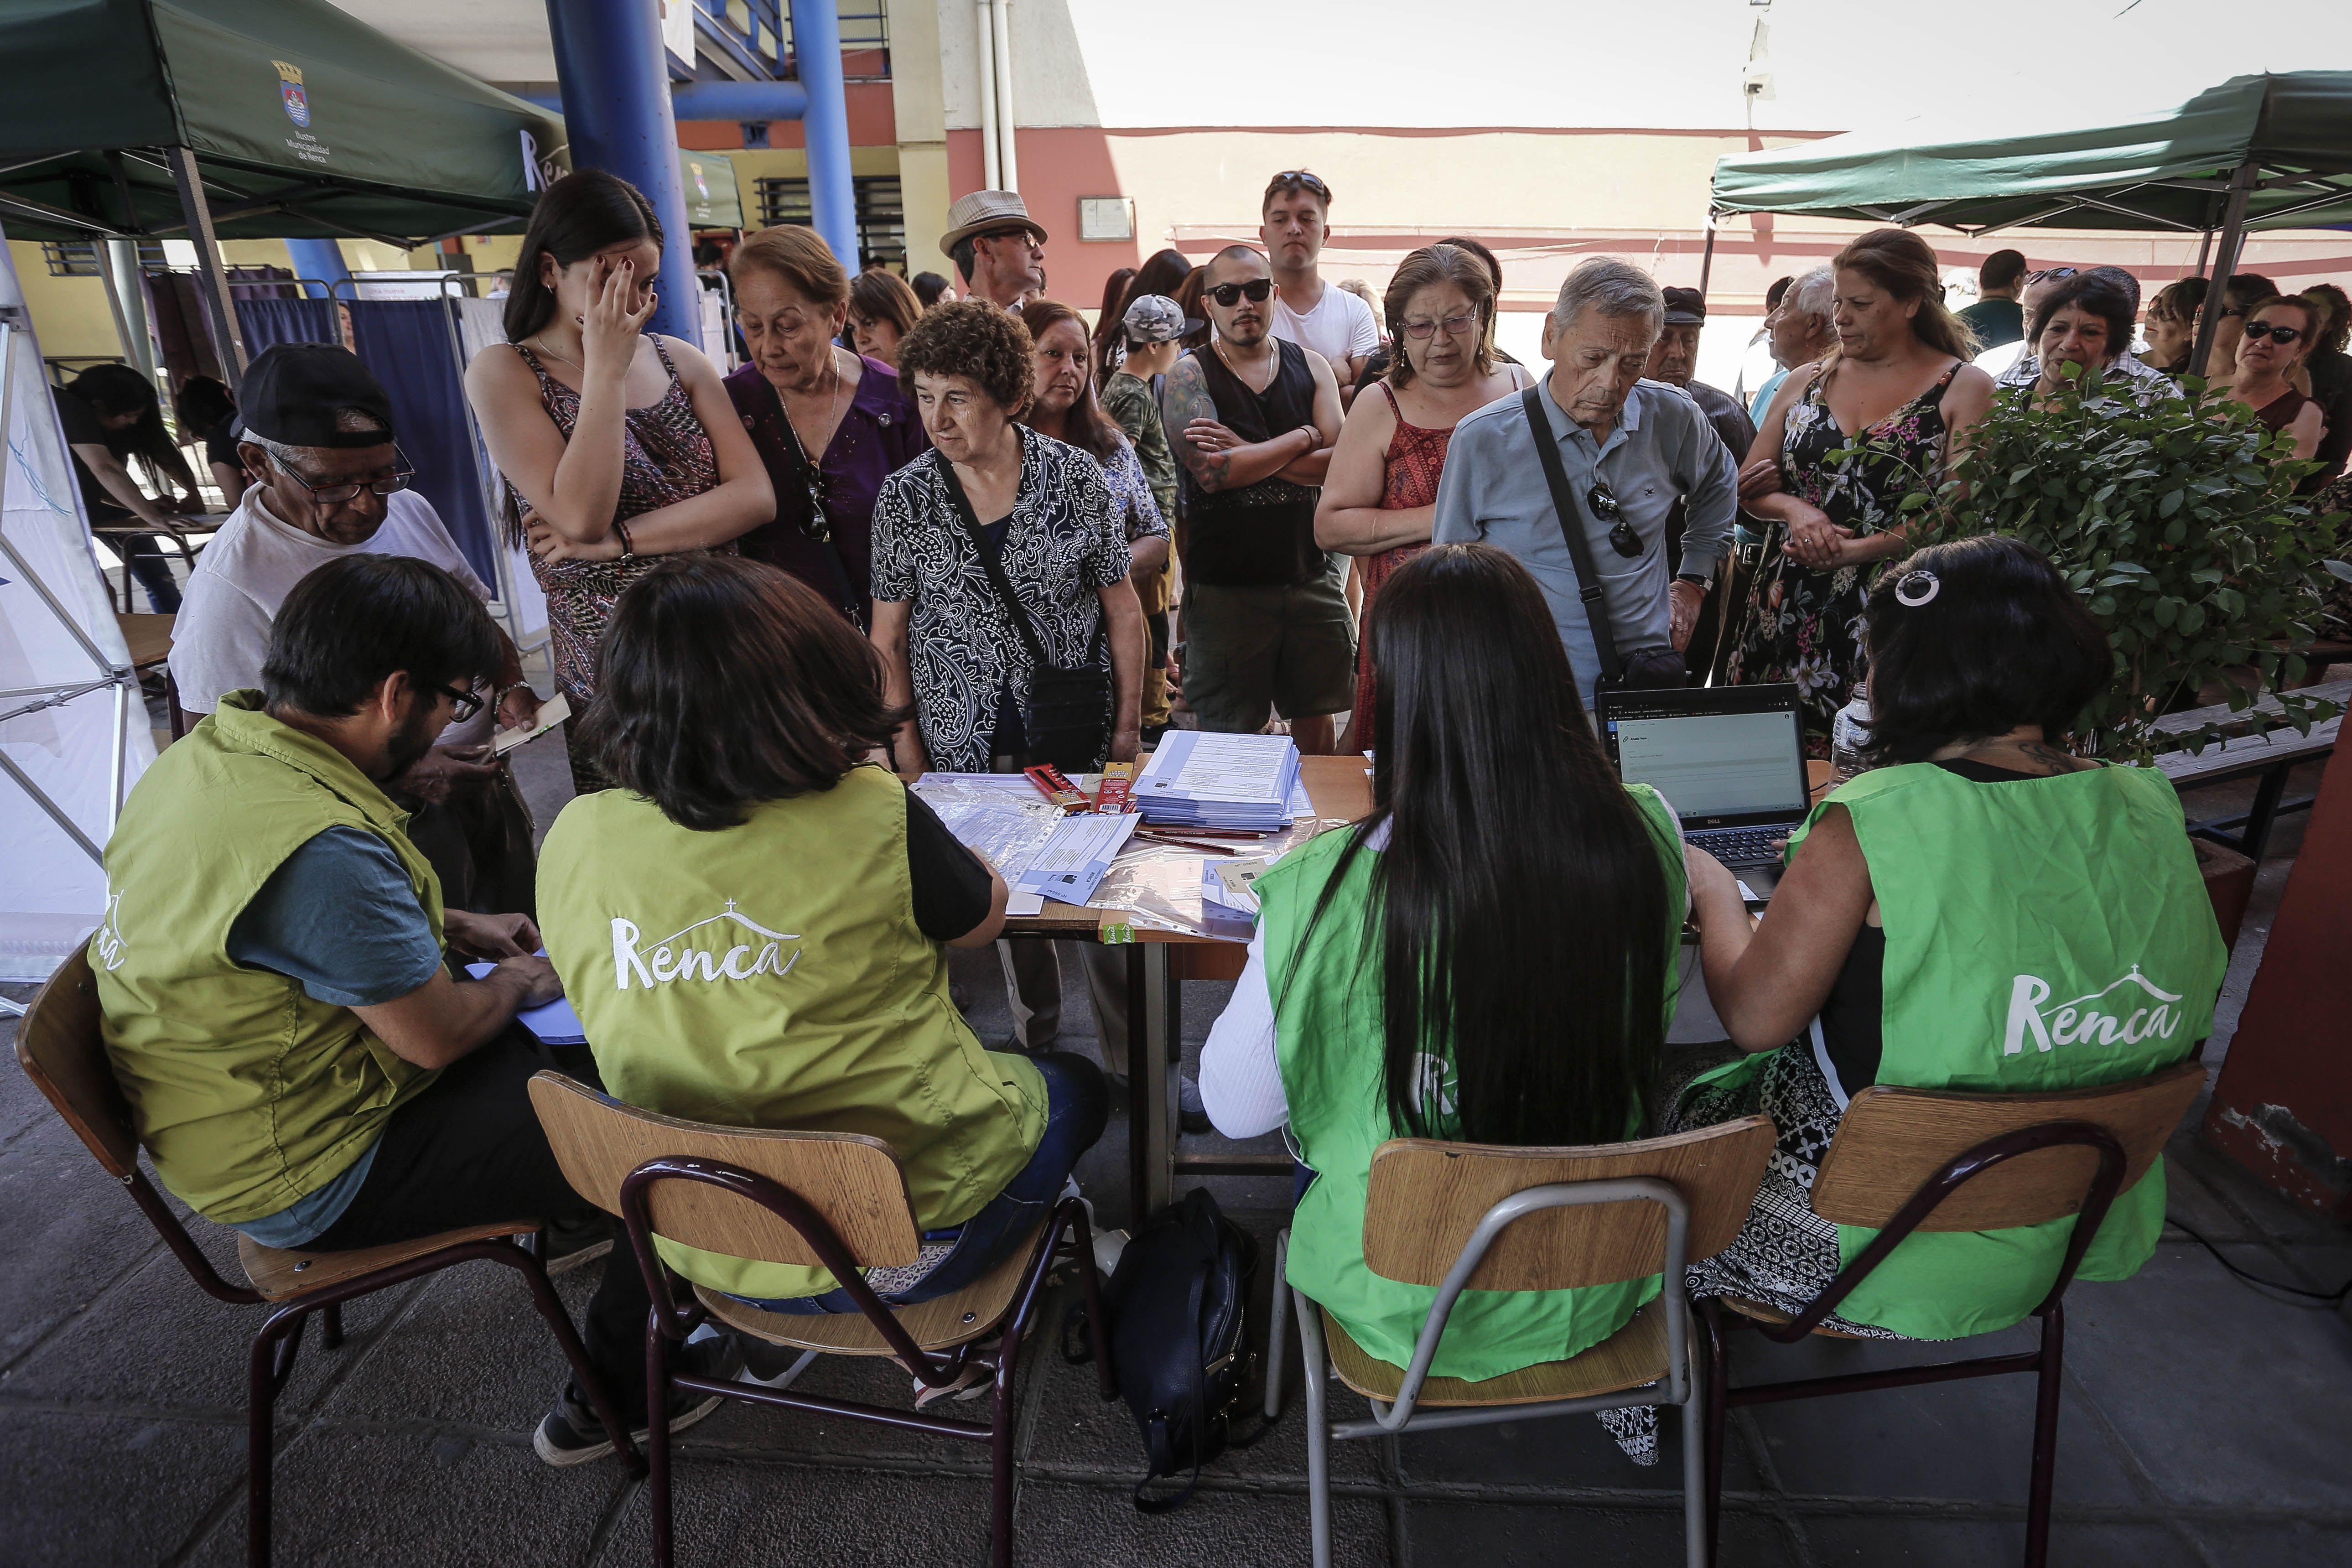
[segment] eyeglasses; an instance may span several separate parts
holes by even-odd
[[[380,497],[386,497],[409,488],[415,477],[415,470],[405,465],[404,456],[394,445],[395,462],[400,465],[394,473],[383,479],[368,481],[325,484],[314,484],[273,455],[272,463],[278,470],[307,491],[314,504],[321,506],[341,505],[353,500],[364,490]]]
[[[1219,285],[1203,291],[1221,308],[1232,308],[1244,297],[1254,303],[1262,303],[1269,298],[1274,287],[1270,279],[1260,279],[1243,283],[1230,283]]]
[[[1623,518],[1622,505],[1604,480],[1597,480],[1587,497],[1587,504],[1592,514],[1599,521],[1613,524],[1608,537],[1612,548],[1620,555],[1628,559],[1639,558],[1645,552],[1645,546],[1630,523]]]
[[[804,462],[805,489],[810,509],[808,517],[801,521],[799,526],[804,536],[815,542],[829,543],[834,538],[826,506],[827,500],[828,477],[823,469]]]
[[[2259,321],[2248,325],[2242,333],[2247,341],[2259,342],[2267,339],[2282,346],[2293,343],[2303,336],[2303,329]]]
[[[481,710],[484,705],[483,700],[471,689],[450,687],[436,688],[438,695],[448,697],[454,703],[452,723],[462,723],[471,719]]]
[[[1480,329],[1481,320],[1476,313],[1450,316],[1440,321],[1407,321],[1402,324],[1402,330],[1408,336],[1417,341],[1426,340],[1441,331],[1449,338],[1473,335]]]

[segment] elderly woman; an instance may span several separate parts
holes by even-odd
[[[1726,669],[1729,684],[1793,682],[1801,688],[1808,754],[1827,757],[1832,720],[1849,699],[1862,663],[1862,616],[1866,577],[1876,563],[1906,548],[1896,508],[1912,489],[1932,488],[1948,458],[1950,444],[1984,416],[1993,390],[1991,377],[1967,363],[1966,331],[1942,303],[1936,253],[1916,234],[1891,228],[1868,232],[1849,243],[1833,262],[1835,349],[1822,361],[1791,373],[1769,408],[1741,480],[1748,513],[1769,526],[1765,557],[1748,591],[1738,641]]]
[[[2040,406],[2071,388],[2087,388],[2095,378],[2105,384],[2107,394],[2121,392],[2141,403],[2180,395],[2177,383],[2134,358],[2129,352],[2136,313],[2136,294],[2118,280],[2116,268],[2097,268],[2074,274],[2036,294],[2026,329],[2032,355],[1997,384],[2002,394],[2026,397]],[[2014,380],[2030,371],[2032,381]]]
[[[1780,1145],[1747,1226],[1730,1247],[1690,1270],[1690,1287],[1796,1313],[1874,1237],[1814,1215],[1811,1181],[1851,1097],[1873,1083],[1973,1092],[2045,1092],[2135,1079],[2191,1057],[2208,1034],[2227,958],[2174,790],[2152,769],[2100,766],[2066,750],[2065,731],[2112,674],[2108,641],[2049,563],[2018,540],[1985,536],[1925,549],[1881,576],[1868,601],[1873,769],[1838,789],[1790,841],[1788,868],[1759,925],[1749,919],[1732,873],[1699,849],[1686,853],[1707,993],[1732,1041],[1755,1055],[1703,1077],[1683,1099],[1678,1125],[1699,1126],[1762,1109],[1780,1128]],[[1827,1327],[1861,1337],[1959,1338],[2019,1322],[2040,1302],[2066,1247],[2071,1220],[2017,1230],[1914,1235],[1841,1303]],[[2128,1278],[2153,1252],[2166,1211],[2160,1165],[2118,1197],[2082,1262],[2083,1279]]]
[[[772,481],[776,500],[773,520],[742,541],[743,552],[771,563],[808,584],[854,624],[862,626],[872,595],[870,540],[874,505],[884,479],[926,448],[921,425],[888,363],[846,351],[835,342],[852,309],[853,287],[825,241],[808,226],[781,226],[756,232],[735,248],[729,268],[750,363],[725,379],[726,389]]]
[[[1367,637],[1360,646],[1358,685],[1345,751],[1358,751],[1370,737],[1375,699],[1374,657],[1369,643],[1370,617],[1383,583],[1429,544],[1440,475],[1454,426],[1463,416],[1529,384],[1519,366],[1497,364],[1491,345],[1496,289],[1485,262],[1466,249],[1444,243],[1413,250],[1391,276],[1382,306],[1391,342],[1403,352],[1377,385],[1381,395],[1360,397],[1344,423],[1318,504],[1314,530],[1318,547],[1359,558]]]
[[[2315,455],[2326,425],[2320,405],[2290,384],[2313,345],[2316,329],[2326,318],[2312,301],[2297,296],[2272,296],[2249,310],[2238,344],[2234,371],[2225,378],[2217,377],[2214,385],[2227,399],[2252,410],[2255,419],[2269,431],[2284,433],[2294,460],[2308,460]]]
[[[850,283],[848,324],[856,353],[895,368],[898,343],[924,310],[915,291],[896,274],[878,268],[868,268]]]

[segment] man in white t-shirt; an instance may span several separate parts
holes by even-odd
[[[1345,399],[1350,397],[1357,378],[1380,344],[1379,326],[1370,309],[1360,298],[1319,278],[1318,262],[1325,242],[1331,192],[1321,177],[1304,171],[1286,171],[1273,177],[1263,197],[1261,236],[1276,288],[1269,333],[1321,355],[1330,365]]]
[[[247,471],[259,475],[199,558],[175,622],[169,662],[180,706],[192,718],[212,713],[229,691],[258,687],[277,610],[298,583],[328,562],[360,553],[408,556],[439,566],[484,603],[492,594],[469,566],[429,501],[406,487],[411,475],[394,440],[390,402],[366,366],[347,351],[323,344],[280,344],[256,358],[242,388],[240,456]],[[520,866],[511,849],[512,787],[487,748],[495,726],[530,723],[540,704],[521,675],[519,653],[500,631],[503,652],[499,689],[473,716],[446,729],[432,750],[386,787],[416,812],[410,834],[443,875],[446,902],[462,909],[478,890],[506,910],[530,910],[527,818]]]

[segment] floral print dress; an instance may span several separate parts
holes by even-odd
[[[1864,664],[1864,606],[1874,563],[1821,572],[1804,566],[1784,552],[1785,527],[1772,527],[1743,613],[1739,640],[1727,668],[1729,685],[1792,682],[1799,686],[1808,755],[1827,757],[1832,717],[1847,701]],[[1955,360],[1933,385],[1853,440],[1840,428],[1826,404],[1822,376],[1817,376],[1786,417],[1780,465],[1784,489],[1864,538],[1897,525],[1902,498],[1936,482],[1949,434],[1940,404],[1960,364]]]

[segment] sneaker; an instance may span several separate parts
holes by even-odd
[[[614,1247],[618,1222],[614,1217],[598,1210],[578,1219],[558,1222],[548,1226],[544,1270],[551,1279],[609,1254]]]
[[[614,1447],[604,1426],[574,1383],[568,1380],[554,1405],[534,1433],[533,1450],[549,1466],[564,1468],[605,1458]],[[736,1381],[744,1368],[743,1352],[732,1335],[687,1344],[674,1358],[677,1371],[716,1381]],[[716,1411],[722,1396],[674,1387],[669,1399],[668,1430],[673,1434],[685,1430]],[[642,1446],[649,1436],[650,1423],[639,1425],[632,1433],[632,1441]]]
[[[1182,1132],[1193,1134],[1208,1133],[1213,1128],[1196,1079],[1187,1075],[1180,1078],[1179,1127]]]
[[[747,1334],[739,1336],[737,1342],[742,1352],[744,1367],[737,1381],[778,1390],[787,1387],[822,1353],[814,1350],[799,1351],[792,1347],[776,1344]]]

